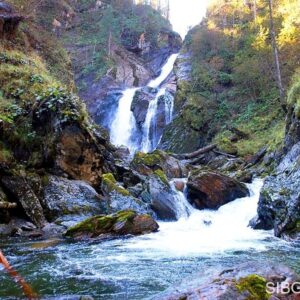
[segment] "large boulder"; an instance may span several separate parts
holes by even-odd
[[[41,202],[46,216],[49,221],[55,221],[58,217],[60,221],[67,220],[78,219],[78,217],[82,218],[105,212],[105,204],[93,187],[83,181],[71,180],[55,176],[43,176],[43,183],[44,185],[41,198]]]
[[[121,211],[115,214],[111,215],[103,215],[95,216],[84,221],[68,229],[65,235],[68,237],[79,238],[108,238],[121,236],[126,235],[139,235],[154,232],[158,230],[159,226],[151,216],[147,215],[140,215],[135,212],[136,211],[128,210],[126,211]]]
[[[175,192],[172,189],[163,173],[158,171],[154,175],[149,178],[147,186],[147,190],[150,196],[151,200],[151,207],[156,214],[159,219],[164,220],[177,220],[179,217],[177,213],[176,206],[176,201],[177,201]]]
[[[290,288],[295,283],[299,282],[300,277],[293,271],[287,267],[279,265],[258,265],[255,263],[246,263],[228,270],[220,270],[219,274],[211,277],[203,282],[203,276],[197,274],[187,282],[184,282],[180,285],[152,298],[154,300],[192,300],[196,299],[217,300],[235,299],[240,300],[269,300],[267,299],[295,300],[299,299],[299,295],[290,293],[291,294],[284,293],[285,288]],[[275,291],[274,287],[279,289]]]
[[[34,190],[30,182],[26,176],[16,175],[10,175],[1,177],[1,183],[5,188],[14,198],[23,210],[28,218],[38,227],[43,227],[47,222],[43,210],[41,203]]]
[[[188,199],[193,206],[199,209],[217,209],[221,206],[230,202],[238,198],[245,197],[249,195],[249,191],[247,187],[243,184],[234,179],[216,172],[205,171],[199,170],[194,170],[191,174],[188,179],[187,185],[187,189]]]

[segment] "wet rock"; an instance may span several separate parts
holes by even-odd
[[[271,296],[267,291],[267,283],[283,291],[282,288],[286,286],[291,287],[293,283],[299,282],[299,276],[286,266],[267,264],[269,265],[258,265],[253,262],[233,267],[234,268],[221,271],[218,275],[212,276],[207,280],[203,281],[201,274],[195,274],[193,278],[177,287],[152,298],[154,300],[194,300],[198,299],[217,300],[233,299],[244,300],[252,299],[259,300],[277,299],[286,300],[294,300],[298,299],[298,295],[286,294],[283,292],[276,293]]]
[[[1,182],[3,185],[9,192],[20,204],[27,216],[33,223],[39,227],[43,227],[46,223],[46,219],[40,201],[34,191],[25,177],[19,176],[4,176],[1,178]]]
[[[275,229],[275,236],[282,237],[288,239],[300,239],[300,198],[299,194],[300,186],[300,166],[299,168],[300,156],[296,155],[300,146],[299,142],[289,151],[277,169],[277,171],[274,175],[270,176],[266,179],[262,190],[260,196],[258,207],[258,213],[260,228],[265,229]],[[294,160],[290,160],[293,156]]]
[[[151,202],[151,206],[152,210],[156,213],[157,217],[162,220],[177,220],[178,218],[176,207],[176,200],[175,194],[168,182],[168,181],[162,179],[160,175],[153,175],[155,176],[150,176],[146,184],[147,187],[145,193],[140,196],[146,198],[144,201],[148,198]]]
[[[175,188],[179,191],[183,192],[185,187],[185,183],[183,181],[175,180],[174,182]]]
[[[116,237],[124,235],[139,235],[157,231],[159,226],[149,215],[140,215],[135,212],[136,211],[128,210],[126,211],[121,211],[115,214],[111,215],[101,215],[90,218],[80,223],[75,226],[68,229],[65,235],[68,237],[79,238],[86,238],[109,237]]]
[[[221,206],[238,198],[249,196],[249,192],[246,186],[238,181],[227,176],[225,176],[219,173],[199,170],[194,170],[188,179],[187,186],[187,192],[189,201],[198,209],[203,209],[207,208],[212,209],[217,209]]]
[[[103,180],[101,186],[102,191],[105,197],[104,201],[106,202],[106,211],[110,213],[114,213],[121,210],[125,210],[130,209],[134,210],[139,213],[151,213],[148,205],[139,199],[135,197],[126,189],[119,184],[111,173],[103,174]]]
[[[97,192],[90,185],[83,181],[70,180],[55,176],[45,176],[43,180],[45,184],[41,201],[48,220],[53,221],[60,217],[61,221],[65,216],[69,215],[90,216],[94,214],[104,213],[104,204]]]
[[[137,91],[135,95],[131,106],[131,110],[133,113],[138,126],[139,126],[140,130],[141,130],[145,121],[150,101],[154,99],[156,95],[157,90],[147,87]]]

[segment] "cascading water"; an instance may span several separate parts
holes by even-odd
[[[259,193],[263,183],[263,180],[255,180],[253,184],[249,185],[251,192],[251,196],[236,200],[223,206],[218,211],[208,210],[198,210],[192,207],[187,200],[184,193],[177,191],[176,209],[180,219],[176,222],[160,222],[160,232],[139,238],[134,241],[129,241],[126,247],[130,248],[147,249],[150,251],[167,252],[171,255],[196,255],[200,253],[217,253],[227,251],[240,250],[244,250],[253,248],[262,250],[266,248],[261,241],[271,234],[265,231],[256,231],[248,226],[250,220],[255,216],[259,197]]]
[[[166,93],[166,89],[165,88],[161,88],[154,99],[150,102],[147,112],[146,118],[143,126],[142,145],[141,150],[146,153],[151,151],[154,147],[155,148],[158,142],[157,137],[156,130],[155,126],[156,126],[155,118],[157,110],[158,102],[159,98],[162,96]],[[150,136],[150,131],[152,127],[152,139]]]
[[[159,76],[150,82],[147,87],[154,89],[158,89],[155,98],[151,101],[150,101],[142,131],[141,143],[138,146],[134,141],[136,137],[134,136],[137,131],[136,121],[132,112],[131,107],[134,96],[138,88],[134,89],[133,88],[125,90],[119,101],[119,105],[110,129],[111,135],[111,142],[116,145],[120,146],[123,145],[129,148],[131,152],[138,150],[145,152],[151,151],[155,149],[161,137],[157,134],[156,127],[156,118],[158,102],[160,97],[166,95],[166,87],[159,88],[161,84],[165,81],[172,71],[176,60],[179,54],[172,54],[163,67]],[[174,103],[173,102],[173,98],[169,94],[165,101],[165,116],[166,124],[170,123],[172,119]]]
[[[159,76],[155,79],[151,81],[148,85],[148,87],[154,88],[158,88],[166,79],[170,74],[172,71],[176,60],[178,56],[178,54],[172,54],[169,58],[166,63],[163,67]]]
[[[119,101],[119,105],[113,122],[112,123],[110,132],[111,138],[112,143],[118,146],[122,146],[122,145],[126,146],[130,149],[134,149],[135,146],[132,140],[132,134],[136,128],[136,122],[133,114],[131,110],[131,105],[135,94],[138,89],[133,87],[132,89],[128,89],[124,91],[122,96]]]

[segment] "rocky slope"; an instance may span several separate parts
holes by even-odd
[[[255,220],[253,225],[255,228],[274,229],[276,236],[299,241],[300,219],[300,199],[299,195],[300,183],[300,168],[299,164],[300,158],[300,148],[299,115],[298,111],[300,98],[299,87],[299,78],[298,75],[289,93],[288,99],[289,109],[287,118],[287,122],[284,152],[277,159],[278,165],[272,175],[266,179],[260,198],[258,212],[258,220]]]

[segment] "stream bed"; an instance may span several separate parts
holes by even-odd
[[[143,236],[113,240],[100,243],[92,242],[76,242],[64,241],[47,248],[40,248],[38,242],[28,242],[18,243],[12,239],[4,242],[0,242],[1,248],[14,268],[29,282],[42,299],[69,299],[75,295],[90,295],[97,299],[148,299],[169,288],[176,287],[183,281],[196,277],[198,283],[217,272],[244,262],[253,261],[258,264],[265,264],[269,262],[288,265],[296,271],[300,272],[300,251],[296,246],[273,237],[273,233],[269,231],[255,231],[247,226],[249,221],[255,214],[262,181],[257,179],[249,186],[252,192],[250,197],[242,198],[223,206],[217,211],[206,210],[202,211],[195,210],[186,203],[186,207],[190,209],[189,216],[183,216],[178,222],[160,222],[160,232]],[[15,299],[23,295],[18,287],[0,267],[0,299]]]

